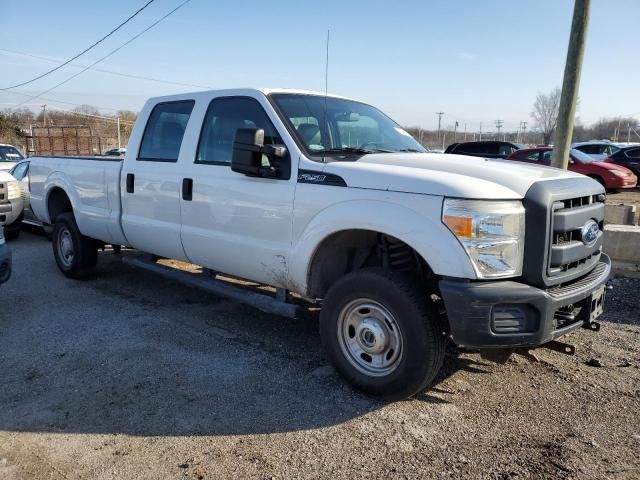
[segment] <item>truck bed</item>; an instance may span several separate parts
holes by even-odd
[[[108,243],[127,244],[120,222],[121,211],[120,190],[120,176],[124,158],[116,157],[86,157],[44,156],[31,158],[30,172],[31,184],[31,203],[35,215],[45,223],[51,223],[47,213],[46,202],[56,186],[63,188],[69,196],[77,223],[82,234]]]

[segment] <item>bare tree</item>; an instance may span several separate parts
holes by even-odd
[[[549,145],[557,125],[559,105],[561,93],[560,88],[556,88],[547,94],[539,93],[536,97],[531,115],[536,124],[540,129],[543,135],[543,144]]]

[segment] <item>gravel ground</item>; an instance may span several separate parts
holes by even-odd
[[[640,332],[638,280],[616,280],[600,332],[579,331],[565,338],[578,347],[574,358],[547,350],[535,350],[534,357],[515,356],[503,366],[484,361],[476,354],[451,351],[436,386],[411,400],[387,404],[371,400],[347,387],[328,365],[319,347],[316,317],[311,313],[301,321],[279,318],[166,281],[122,264],[116,256],[101,255],[99,276],[89,281],[69,281],[57,271],[47,240],[25,232],[12,246],[16,275],[0,291],[0,479],[312,478],[557,478],[624,479],[640,478]]]
[[[635,188],[637,189],[625,190],[618,193],[608,193],[606,197],[606,203],[615,205],[619,204],[636,205],[636,211],[640,210],[640,188]]]

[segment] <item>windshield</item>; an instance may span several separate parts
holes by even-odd
[[[299,141],[311,156],[377,153],[382,152],[423,152],[427,151],[408,133],[388,117],[372,106],[349,100],[313,95],[285,94],[272,94],[273,98],[284,119]]]
[[[20,152],[14,147],[10,146],[0,146],[0,162],[18,162],[24,158]]]
[[[590,163],[596,161],[596,159],[585,153],[581,151],[576,149],[572,149],[571,154],[574,158],[582,163]]]

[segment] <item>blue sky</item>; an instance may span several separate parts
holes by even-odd
[[[458,0],[386,1],[378,0],[268,1],[192,0],[189,4],[98,66],[119,72],[217,88],[257,86],[324,90],[324,74],[326,30],[331,29],[329,87],[331,93],[354,97],[376,105],[402,124],[434,128],[437,124],[436,111],[444,111],[443,124],[448,126],[457,120],[473,131],[483,121],[483,130],[491,130],[495,119],[504,119],[506,130],[516,129],[520,120],[531,122],[530,113],[535,95],[561,85],[573,5],[572,0]],[[61,60],[69,58],[113,28],[143,4],[145,0],[104,2],[72,0],[3,0],[0,9],[0,87],[32,78],[56,64],[10,52],[19,52]],[[593,0],[581,87],[579,117],[588,124],[603,116],[640,114],[640,64],[637,60],[640,0]],[[196,88],[120,77],[90,70],[44,97],[114,109],[139,109],[147,97],[192,90]],[[106,42],[76,61],[86,65],[110,51],[175,7],[180,0],[158,0]],[[70,66],[17,91],[29,94],[39,93],[79,70]],[[0,92],[0,109],[25,98],[6,92]],[[47,103],[50,107],[71,108],[39,100],[31,103]]]

